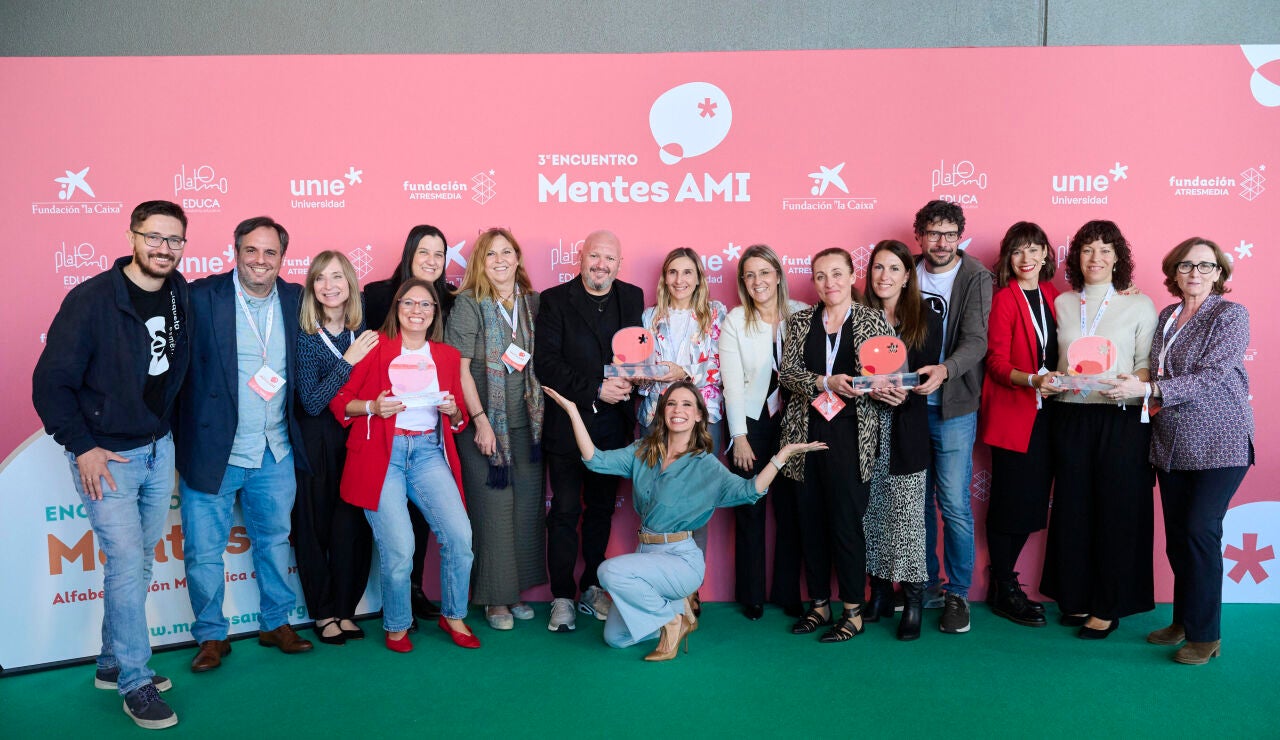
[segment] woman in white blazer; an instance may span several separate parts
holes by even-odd
[[[778,383],[785,323],[792,312],[805,308],[805,304],[789,300],[785,276],[778,257],[770,247],[759,243],[745,250],[738,264],[737,287],[741,305],[728,312],[720,339],[720,356],[726,419],[731,441],[728,451],[730,469],[747,479],[756,475],[779,449],[782,413],[788,393]],[[762,618],[765,599],[766,517],[765,498],[754,504],[735,508],[736,531],[735,544],[735,597],[749,620]],[[800,555],[794,493],[784,477],[776,478],[771,488],[775,520],[775,550],[772,602],[781,606],[789,615],[797,617],[802,613],[799,587]]]

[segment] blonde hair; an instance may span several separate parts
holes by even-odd
[[[657,297],[656,308],[653,320],[655,326],[667,317],[672,307],[672,301],[666,285],[666,273],[671,263],[680,258],[686,258],[694,262],[697,279],[697,284],[691,298],[691,307],[699,328],[699,335],[694,339],[700,339],[709,333],[712,321],[708,285],[705,272],[698,254],[690,248],[680,247],[669,252],[663,262],[657,288]]]
[[[500,236],[510,243],[517,257],[517,264],[515,282],[519,293],[526,294],[533,292],[531,281],[524,267],[522,250],[512,233],[507,228],[495,227],[484,231],[479,235],[467,264],[462,283],[458,289],[459,293],[471,290],[477,302],[487,299],[501,300],[484,270],[485,256],[495,238]]]
[[[750,332],[759,320],[759,311],[754,300],[747,292],[743,276],[746,261],[753,258],[760,259],[768,263],[777,272],[778,280],[775,302],[779,323],[785,323],[790,315],[788,287],[780,261],[775,252],[767,244],[756,244],[747,248],[740,257],[737,272],[737,291],[745,316],[745,328]]]
[[[330,261],[336,260],[340,267],[348,284],[349,294],[344,307],[344,327],[349,330],[358,329],[363,321],[363,310],[358,279],[350,261],[342,252],[335,250],[326,250],[316,255],[311,261],[305,280],[299,316],[299,324],[302,330],[309,334],[317,334],[324,317],[324,307],[318,300],[315,293],[314,284],[319,275],[328,265]]]

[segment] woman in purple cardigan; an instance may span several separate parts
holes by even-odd
[[[1193,237],[1179,244],[1162,260],[1166,288],[1182,302],[1167,306],[1160,314],[1149,357],[1153,381],[1147,384],[1124,374],[1109,393],[1118,398],[1141,396],[1154,414],[1150,459],[1157,471],[1164,514],[1167,554],[1175,577],[1172,625],[1148,634],[1148,643],[1173,646],[1187,641],[1173,656],[1178,663],[1202,664],[1219,655],[1222,577],[1222,523],[1229,504],[1254,459],[1254,425],[1243,358],[1249,339],[1249,315],[1245,307],[1222,298],[1232,271],[1230,260],[1214,242]]]

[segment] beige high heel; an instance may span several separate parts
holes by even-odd
[[[689,624],[681,615],[676,615],[673,619],[662,627],[660,640],[655,649],[643,658],[648,662],[659,662],[675,659],[682,642],[686,655],[688,651],[688,636],[691,631]]]

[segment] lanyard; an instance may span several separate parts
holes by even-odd
[[[1035,322],[1035,315],[1032,311],[1030,304],[1025,292],[1019,287],[1018,291],[1022,296],[1027,307],[1038,342],[1038,353],[1037,358],[1039,363],[1043,368],[1047,354],[1047,321],[1044,308],[1045,300],[1042,292],[1037,287],[1040,323]],[[1082,319],[1084,312],[1082,307]]]
[[[779,361],[782,355],[783,347],[783,340],[784,324],[780,320],[773,330],[774,337],[773,342],[772,370],[776,373],[779,371]]]
[[[1172,337],[1168,336],[1169,329],[1174,326],[1182,311],[1183,307],[1180,303],[1175,309],[1173,313],[1166,322],[1162,332],[1162,347],[1158,355],[1158,361],[1157,378],[1163,378],[1165,373],[1166,362],[1169,351],[1172,345],[1180,335],[1190,322],[1190,320],[1180,328],[1175,331]]]
[[[511,312],[507,311],[500,297],[496,302],[497,306],[503,317],[512,329],[512,341],[514,342],[517,332],[517,324],[519,313],[519,294],[517,289],[513,296],[513,308]]]
[[[268,353],[268,344],[273,326],[275,300],[270,300],[266,320],[266,330],[265,337],[260,331],[246,301],[236,272],[233,277],[237,299],[250,328],[262,349],[263,362],[265,367]],[[274,298],[274,285],[268,298]]]
[[[1083,289],[1080,293],[1080,328],[1082,337],[1093,336],[1103,315],[1107,309],[1110,301],[1116,292],[1113,285],[1109,285],[1108,290],[1091,324],[1086,328],[1086,295]]]
[[[342,360],[343,355],[329,338],[322,325],[318,323],[317,328],[319,334],[322,340],[332,354]],[[350,343],[354,343],[355,339],[354,332],[349,329]]]
[[[833,374],[834,363],[842,340],[843,329],[851,314],[851,305],[847,310],[839,329],[833,342],[827,337],[824,342],[826,349],[825,364],[826,362],[826,375],[829,376]],[[824,323],[824,333],[825,331],[825,321],[827,317],[825,308],[823,313]]]

